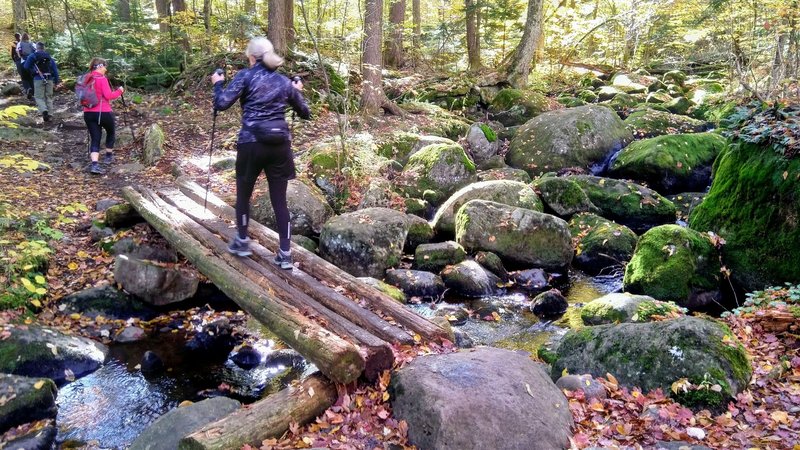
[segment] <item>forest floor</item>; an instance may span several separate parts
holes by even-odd
[[[135,173],[94,176],[87,172],[86,132],[71,93],[60,93],[56,103],[60,106],[54,120],[45,124],[38,120],[37,127],[56,131],[56,142],[10,142],[0,146],[0,159],[19,154],[35,160],[56,160],[50,170],[18,171],[0,164],[0,201],[13,206],[13,215],[22,217],[33,215],[55,218],[49,225],[65,235],[48,243],[54,248],[46,274],[48,294],[42,298],[36,316],[20,314],[19,310],[0,313],[0,324],[16,321],[44,323],[97,339],[98,322],[78,315],[65,316],[56,310],[59,298],[89,287],[113,283],[113,258],[89,238],[89,227],[103,215],[94,211],[96,201],[105,198],[121,199],[119,190],[128,184],[163,185],[171,183],[174,164],[204,185],[212,122],[210,92],[182,96],[150,95],[127,110],[116,104],[119,127],[130,121],[136,133],[137,142],[115,148],[115,166],[137,161],[145,127],[159,121],[166,133],[166,155],[157,165]],[[654,441],[680,441],[717,448],[800,449],[800,333],[796,327],[770,331],[768,310],[763,315],[733,316],[725,320],[751,354],[754,373],[750,386],[720,412],[692,411],[666,398],[661,391],[646,393],[620,388],[612,376],[602,380],[610,395],[604,400],[586,400],[579,394],[568,394],[576,426],[572,444],[576,448],[603,446],[613,448],[651,448]],[[263,442],[262,449],[325,447],[333,449],[411,448],[407,441],[407,424],[392,417],[387,373],[374,384],[342,387],[339,401],[312,424],[291,427],[285,436]],[[323,113],[312,121],[294,124],[295,152],[302,152],[324,137],[338,135],[336,115]],[[233,151],[240,114],[233,109],[218,116],[215,152]],[[411,128],[412,122],[429,120],[422,115],[402,118],[388,117],[370,120],[364,127],[374,134]],[[431,344],[396,349],[400,366],[418,355],[449,350]],[[212,172],[211,189],[224,198],[230,198],[234,190],[232,181]],[[162,241],[148,226],[141,224],[123,233],[141,241]],[[1,443],[31,428],[25,426],[9,431],[0,439]],[[21,97],[13,97],[0,108],[27,102]],[[195,311],[179,312],[188,320]],[[21,239],[7,234],[3,239]]]

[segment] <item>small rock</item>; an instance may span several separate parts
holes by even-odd
[[[516,272],[511,275],[517,286],[528,291],[537,292],[543,291],[549,287],[549,283],[547,273],[541,269],[529,269],[517,272]]]
[[[157,373],[163,370],[164,366],[163,362],[159,356],[153,352],[148,350],[144,353],[142,361],[140,365],[142,373],[148,374],[152,374]]]
[[[107,227],[102,228],[96,225],[92,225],[89,234],[90,234],[90,238],[92,242],[98,242],[108,237],[113,236],[114,232],[111,228]]]
[[[125,343],[134,342],[142,340],[146,337],[146,332],[142,329],[138,327],[130,326],[124,329],[115,337],[114,341],[118,343]]]
[[[455,345],[459,348],[473,348],[475,345],[473,341],[467,332],[463,330],[459,329],[455,329],[453,330],[455,338]]]
[[[258,366],[261,361],[261,354],[254,348],[248,345],[243,345],[238,351],[231,356],[231,360],[242,369],[249,370]]]
[[[558,289],[552,289],[536,296],[533,301],[531,307],[531,311],[538,317],[543,320],[550,320],[555,319],[563,315],[569,306],[567,301]]]
[[[586,399],[597,399],[602,400],[607,398],[607,393],[604,386],[593,378],[591,375],[564,375],[556,381],[556,385],[561,389],[572,391],[582,390]]]
[[[101,212],[103,212],[115,205],[120,204],[119,200],[109,198],[105,198],[98,201],[96,205],[96,211]]]

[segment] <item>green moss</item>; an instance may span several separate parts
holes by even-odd
[[[682,302],[688,299],[695,289],[712,290],[718,288],[719,263],[714,248],[708,239],[696,232],[674,225],[663,225],[651,229],[640,238],[633,256],[626,267],[623,283],[626,291],[648,295],[661,300]]]
[[[748,290],[757,290],[789,280],[800,280],[800,252],[796,251],[800,246],[800,192],[797,188],[800,175],[800,159],[786,160],[769,149],[747,144],[736,143],[717,157],[713,170],[715,174],[711,189],[702,203],[695,208],[690,217],[690,227],[701,232],[713,231],[726,239],[726,245],[722,247],[723,260],[732,273],[733,279]]]
[[[544,362],[551,365],[555,363],[558,358],[557,354],[551,350],[546,348],[540,348],[537,353],[537,357]]]
[[[581,318],[585,323],[596,318],[602,319],[602,323],[616,323],[625,321],[627,317],[624,311],[613,308],[611,304],[606,304],[590,303],[581,308]]]
[[[385,141],[378,145],[377,153],[381,156],[400,161],[407,161],[409,155],[415,143],[419,141],[420,137],[418,134],[405,132],[396,132],[391,135]]]
[[[523,91],[516,89],[504,89],[499,92],[492,101],[492,107],[496,110],[500,111],[509,109],[517,103],[517,101],[523,97]]]
[[[488,125],[484,124],[479,125],[484,134],[489,143],[494,142],[497,140],[497,136],[495,132]]]
[[[672,302],[652,301],[644,301],[639,304],[634,315],[635,321],[648,322],[655,316],[667,316],[676,313],[682,312],[682,309]]]

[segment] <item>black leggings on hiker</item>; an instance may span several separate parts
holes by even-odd
[[[294,161],[291,149],[291,141],[287,141],[281,144],[247,143],[238,144],[237,149],[236,168],[236,203],[235,208],[237,219],[237,228],[239,237],[243,239],[247,237],[247,230],[250,212],[250,201],[256,181],[262,171],[266,172],[270,199],[276,218],[276,230],[279,234],[281,250],[288,253],[290,249],[291,226],[286,194],[289,180],[295,178],[295,170]]]
[[[84,120],[87,126],[90,136],[90,153],[99,152],[102,135],[102,130],[106,129],[106,149],[110,150],[114,147],[115,141],[115,118],[113,112],[84,112]]]

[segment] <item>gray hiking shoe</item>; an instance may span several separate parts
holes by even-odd
[[[293,262],[291,252],[286,253],[281,250],[279,250],[274,258],[273,262],[281,268],[285,270],[289,270],[293,269]]]
[[[89,172],[94,175],[100,175],[104,174],[104,173],[98,162],[92,162],[90,167]]]
[[[252,251],[250,249],[250,238],[240,239],[237,235],[231,242],[228,247],[228,251],[232,254],[236,255],[240,257],[244,257],[252,255]]]
[[[109,152],[106,152],[104,156],[103,161],[104,164],[108,165],[112,164],[114,160],[113,153]]]

